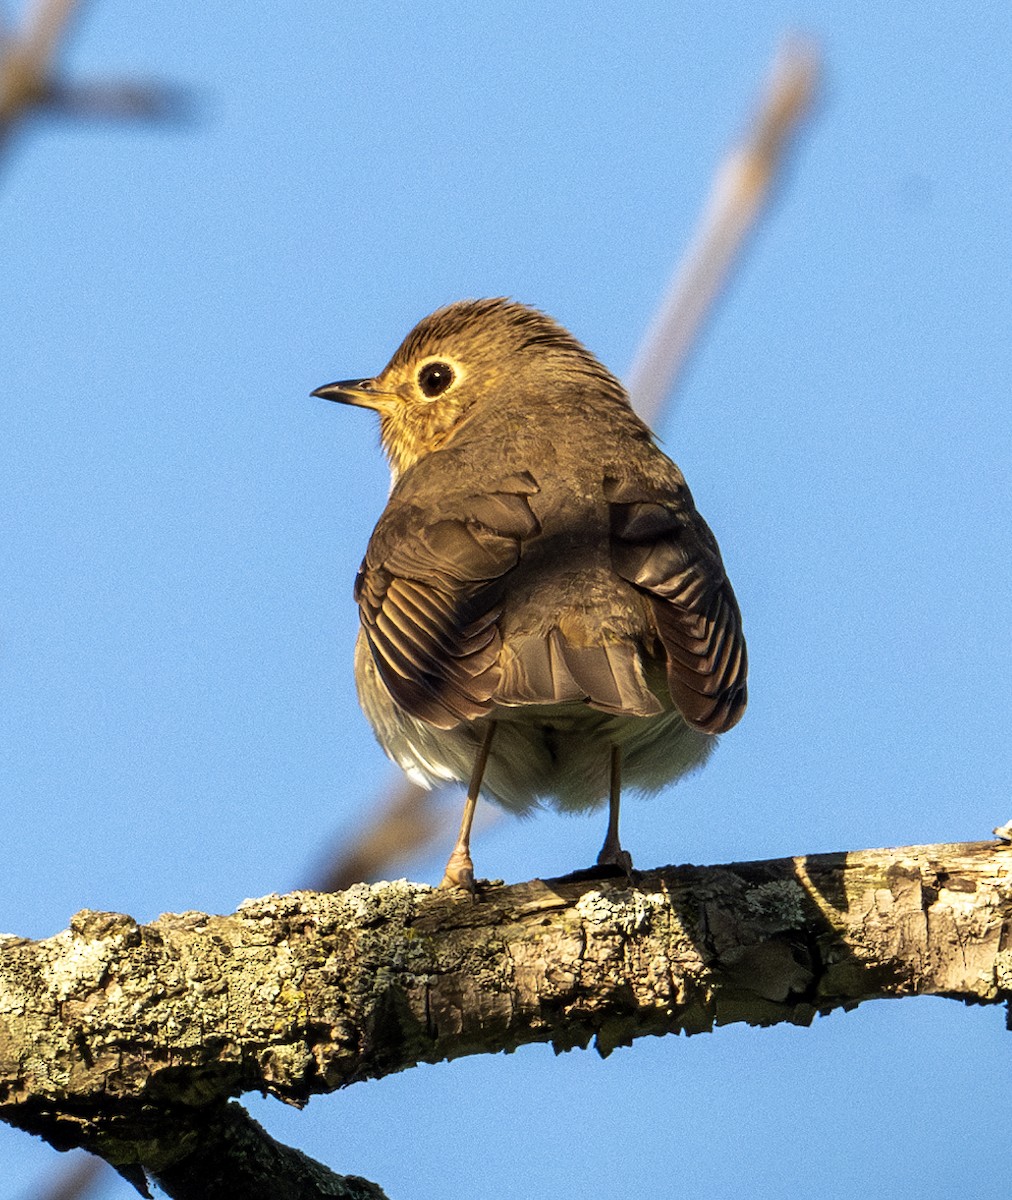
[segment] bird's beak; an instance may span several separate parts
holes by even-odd
[[[322,386],[311,392],[312,396],[350,405],[375,409],[379,408],[386,397],[385,393],[376,388],[374,379],[355,379],[330,383]]]

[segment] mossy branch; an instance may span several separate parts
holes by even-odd
[[[228,1098],[259,1090],[299,1105],[316,1095],[423,1063],[549,1041],[559,1050],[595,1044],[602,1054],[643,1034],[698,1033],[729,1022],[809,1024],[816,1015],[874,998],[934,994],[974,1003],[1002,1003],[1012,994],[1012,849],[992,842],[853,852],[712,867],[672,867],[625,878],[576,877],[485,888],[479,901],[405,882],[355,886],[340,894],[300,892],[247,902],[233,915],[169,914],[144,927],[122,914],[79,912],[67,930],[45,941],[0,938],[0,1116],[61,1146],[84,1145],[122,1168],[141,1166],[159,1177],[181,1175],[211,1128],[222,1126]]]

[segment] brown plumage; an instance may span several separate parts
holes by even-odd
[[[747,662],[739,611],[713,535],[698,513],[679,469],[656,446],[618,381],[563,328],[539,311],[500,299],[460,302],[437,311],[415,326],[380,376],[328,385],[313,394],[377,410],[395,484],[368,547],[354,590],[362,621],[355,666],[361,703],[386,751],[420,781],[470,778],[469,808],[444,881],[474,888],[467,838],[478,785],[506,807],[522,812],[544,798],[571,809],[611,800],[611,822],[601,860],[629,865],[617,837],[619,779],[650,791],[703,764],[719,735],[737,723],[745,709]]]

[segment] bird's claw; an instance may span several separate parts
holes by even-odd
[[[621,870],[630,881],[633,877],[633,862],[630,853],[622,848],[618,843],[610,846],[607,840],[597,858],[597,866],[614,866]]]
[[[445,889],[458,888],[467,892],[473,896],[477,896],[477,888],[474,875],[473,863],[469,854],[455,850],[451,855],[445,869],[444,875],[439,886],[441,890]]]

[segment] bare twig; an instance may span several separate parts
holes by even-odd
[[[26,1195],[24,1200],[83,1200],[110,1170],[104,1160],[75,1149],[69,1162],[60,1162],[58,1169],[51,1178],[40,1183],[33,1190],[30,1198]]]
[[[20,40],[25,64],[37,76],[44,76],[55,58],[60,41],[65,36],[72,17],[80,6],[80,0],[35,0],[26,19],[25,32]]]
[[[38,0],[27,18],[23,35],[6,36],[0,50],[0,142],[10,133],[17,122],[46,97],[58,45],[78,4],[76,0]]]
[[[645,335],[630,370],[628,385],[636,409],[648,423],[656,424],[715,301],[782,171],[786,148],[804,116],[810,111],[818,82],[818,59],[812,44],[788,40],[775,61],[758,112],[743,141],[730,152],[718,170],[695,234]]]
[[[182,91],[151,82],[119,81],[70,85],[55,78],[55,62],[59,47],[78,8],[80,0],[37,0],[29,14],[22,33],[0,37],[0,150],[25,118],[35,113],[49,113],[82,118],[162,120],[176,120],[185,113],[187,97]]]
[[[38,103],[40,111],[73,117],[82,120],[139,120],[147,122],[180,122],[190,115],[193,105],[193,91],[161,83],[123,81],[117,82],[66,85],[53,83]]]
[[[358,882],[372,882],[382,877],[391,865],[409,854],[417,856],[443,833],[449,836],[450,826],[437,801],[438,793],[424,789],[403,777],[392,781],[387,791],[376,800],[377,809],[351,842],[338,848],[323,871],[315,872],[312,886],[319,891],[341,891]]]

